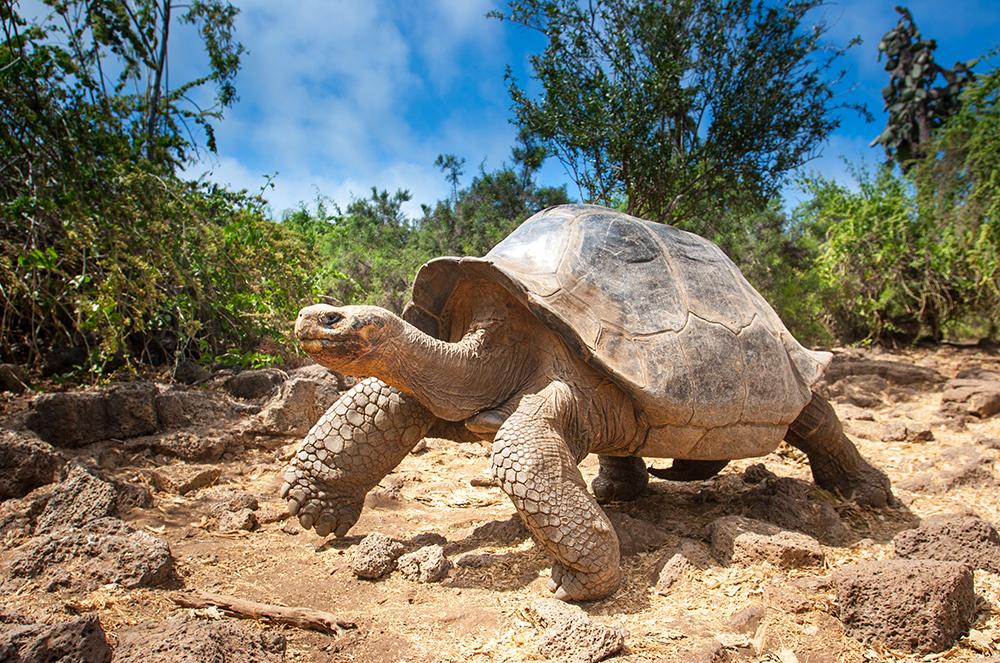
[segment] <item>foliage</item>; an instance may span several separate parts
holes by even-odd
[[[410,200],[410,193],[400,190],[393,194],[373,188],[368,199],[354,199],[344,211],[335,206],[331,214],[320,200],[315,216],[303,207],[285,219],[285,224],[300,228],[311,228],[315,238],[315,261],[320,266],[316,276],[318,290],[338,304],[371,304],[385,307],[399,313],[408,299],[409,285],[416,270],[427,258],[414,246],[412,225],[403,212],[402,205]]]
[[[612,205],[621,200],[629,213],[712,235],[717,220],[730,213],[745,213],[764,208],[777,191],[785,175],[805,162],[838,124],[831,101],[839,77],[827,71],[843,51],[827,49],[823,41],[826,26],[801,27],[808,13],[820,3],[810,0],[771,6],[750,0],[690,0],[666,3],[655,0],[511,0],[507,11],[490,14],[538,31],[548,39],[545,52],[530,59],[543,91],[534,98],[507,72],[517,125],[562,161],[591,201]]]
[[[482,256],[531,215],[548,207],[569,202],[565,187],[540,187],[535,184],[534,173],[541,162],[537,160],[534,164],[522,162],[519,172],[511,167],[504,167],[493,172],[480,171],[468,187],[455,195],[452,201],[439,201],[433,208],[425,206],[423,217],[419,223],[418,241],[425,255],[432,257],[440,255],[463,255]],[[530,147],[515,148],[515,156],[530,153]]]
[[[521,166],[520,173],[508,165],[492,172],[481,171],[464,190],[459,188],[463,160],[453,155],[440,155],[435,163],[443,170],[453,194],[431,207],[423,205],[423,215],[417,219],[407,219],[401,206],[410,200],[409,192],[398,191],[394,194],[373,189],[369,198],[353,200],[344,211],[335,206],[332,213],[322,200],[318,201],[315,214],[303,207],[285,218],[284,225],[302,236],[307,245],[314,248],[320,268],[317,273],[317,285],[329,299],[342,304],[376,304],[399,313],[408,300],[413,277],[422,263],[441,255],[483,255],[525,219],[544,207],[569,202],[564,188],[537,187],[532,177],[540,162]],[[532,153],[529,149],[514,154]]]
[[[211,122],[221,119],[221,110],[237,100],[233,81],[239,69],[243,47],[234,39],[233,26],[238,10],[224,0],[194,0],[188,3],[179,3],[168,0],[43,0],[51,11],[33,26],[65,63],[72,78],[66,80],[95,109],[95,120],[115,124],[114,129],[130,136],[133,151],[150,162],[171,170],[185,162],[198,145],[189,123],[199,126],[205,134],[205,143],[210,151],[215,151],[215,138]],[[209,72],[171,88],[168,73],[168,47],[172,30],[176,31],[184,25],[191,25],[199,34],[208,59]],[[214,104],[204,109],[196,92],[210,83],[215,89]]]
[[[128,36],[115,31],[108,21],[89,32],[67,27],[65,44],[51,38],[45,29],[28,23],[6,2],[0,9],[0,95],[4,100],[0,115],[0,350],[10,359],[37,363],[50,352],[68,348],[85,348],[93,371],[123,360],[144,359],[158,362],[186,355],[206,358],[227,352],[252,353],[263,336],[281,338],[298,304],[308,296],[310,281],[302,241],[265,218],[262,201],[249,195],[182,182],[160,163],[149,161],[138,115],[144,107],[129,95],[119,96],[104,89],[105,78],[94,73],[103,61],[93,50],[112,42],[125,53],[124,39],[152,39],[148,32]],[[153,6],[71,2],[54,4],[56,14],[73,26],[85,7],[93,11]],[[178,155],[182,144],[159,132],[156,143]],[[158,107],[168,110],[174,101],[165,99]],[[200,2],[189,10],[216,6]],[[118,85],[131,80],[124,72]],[[84,48],[83,36],[94,39]]]
[[[943,223],[932,210],[922,204],[912,183],[884,167],[874,174],[860,173],[857,192],[827,179],[815,178],[807,183],[813,198],[797,210],[797,221],[825,239],[818,249],[815,268],[825,309],[835,337],[848,341],[885,341],[909,343],[924,337],[939,341],[947,329],[969,324],[986,313],[982,288],[985,280],[996,293],[996,257],[999,244],[992,238],[992,273],[983,272],[983,235],[949,223]]]
[[[886,55],[885,69],[890,75],[890,84],[881,91],[889,117],[886,127],[871,145],[883,144],[888,161],[897,163],[905,173],[916,160],[928,155],[934,131],[961,109],[960,95],[965,86],[974,79],[971,69],[978,60],[955,64],[952,69],[945,69],[934,61],[933,53],[937,46],[936,41],[923,39],[908,10],[897,6],[896,11],[901,15],[897,25],[885,34],[879,44],[879,59]],[[939,76],[944,79],[944,85],[934,86]]]
[[[961,241],[957,249],[961,252],[965,270],[963,295],[969,310],[985,320],[987,331],[995,336],[1000,318],[1000,106],[1000,68],[978,78],[963,94],[963,108],[938,131],[930,155],[916,164],[913,174],[918,188],[920,205],[941,224],[948,226]]]

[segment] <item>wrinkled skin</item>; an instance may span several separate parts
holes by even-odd
[[[621,578],[618,540],[607,517],[587,488],[577,465],[589,452],[601,455],[601,468],[593,490],[602,501],[636,498],[649,480],[642,459],[631,457],[643,441],[649,427],[624,391],[578,358],[560,338],[496,284],[474,281],[458,285],[450,300],[450,331],[446,340],[432,338],[386,310],[374,307],[314,305],[301,310],[295,329],[303,347],[318,363],[345,374],[373,375],[344,394],[310,431],[285,473],[282,495],[303,526],[342,537],[359,518],[365,494],[396,466],[437,421],[463,422],[469,431],[494,441],[490,468],[533,535],[554,561],[550,588],[559,599],[586,600],[604,597],[616,590]],[[787,441],[807,452],[819,484],[878,507],[892,500],[886,477],[867,463],[843,434],[830,406],[816,396],[790,430]],[[717,461],[676,461],[667,478],[688,480],[709,477],[726,463]]]

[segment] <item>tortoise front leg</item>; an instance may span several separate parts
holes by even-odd
[[[325,536],[332,532],[338,537],[346,534],[360,516],[365,496],[385,475],[398,465],[428,431],[436,418],[413,398],[374,377],[360,382],[341,396],[310,430],[284,474],[281,496],[287,500],[290,513],[297,515],[303,528],[314,528],[318,535]]]
[[[607,596],[619,586],[621,576],[619,542],[608,518],[588,491],[576,462],[586,453],[572,453],[564,436],[565,423],[559,396],[568,387],[555,383],[540,393],[523,398],[517,409],[499,429],[493,445],[491,468],[527,526],[554,560],[549,587],[556,597],[565,600],[591,600]]]

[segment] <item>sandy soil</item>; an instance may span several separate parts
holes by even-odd
[[[652,480],[648,493],[634,503],[613,505],[609,509],[651,522],[666,534],[660,547],[624,558],[625,582],[611,598],[582,605],[595,620],[627,629],[626,649],[618,659],[629,661],[758,660],[769,661],[982,660],[1000,651],[1000,575],[977,571],[975,577],[979,605],[972,632],[948,651],[923,659],[857,641],[843,634],[832,589],[811,579],[854,561],[892,557],[892,535],[930,515],[970,510],[996,524],[1000,523],[1000,480],[993,464],[999,452],[974,441],[981,437],[1000,437],[1000,415],[959,425],[939,412],[940,391],[932,389],[899,396],[868,412],[873,420],[857,419],[858,407],[835,403],[863,454],[890,475],[903,506],[895,509],[861,509],[813,486],[803,455],[784,445],[768,457],[733,462],[713,480],[683,484]],[[251,492],[260,500],[260,530],[226,535],[213,530],[211,488],[180,496],[154,491],[155,508],[131,512],[126,520],[168,539],[176,563],[177,585],[163,589],[127,591],[108,585],[84,596],[49,593],[30,583],[3,603],[32,615],[51,615],[96,611],[110,637],[123,626],[168,616],[178,610],[169,597],[179,588],[215,591],[266,602],[325,609],[358,624],[339,638],[282,626],[255,624],[285,634],[288,661],[542,661],[536,646],[541,631],[526,607],[547,595],[548,559],[513,523],[480,526],[508,521],[514,509],[497,487],[469,484],[488,469],[487,447],[430,438],[424,451],[410,455],[369,497],[364,514],[346,539],[323,539],[282,517],[284,507],[277,495],[283,464],[295,444],[272,450],[257,449],[222,465],[221,485]],[[715,566],[689,573],[661,597],[653,588],[657,571],[675,551],[679,536],[704,539],[704,525],[721,516],[742,513],[759,498],[759,488],[740,479],[744,468],[762,461],[770,472],[811,485],[808,499],[831,504],[850,530],[850,542],[824,545],[825,567],[783,571],[768,564]],[[442,584],[417,584],[394,574],[377,582],[357,579],[350,570],[352,550],[364,535],[378,531],[407,543],[428,532],[445,537],[445,553],[453,560],[467,552],[491,554],[490,564],[480,568],[456,567]],[[893,359],[935,368],[949,377],[973,365],[1000,371],[1000,358],[974,350],[944,348],[898,353],[867,351],[866,357]],[[946,489],[900,487],[922,473],[930,477],[968,451],[985,457],[985,470]],[[880,441],[887,426],[902,421],[931,428],[933,441]],[[733,627],[729,617],[753,603],[766,608],[760,626],[744,634]],[[118,475],[140,481],[143,468],[126,466],[115,470]],[[582,465],[588,483],[596,471],[595,456]],[[199,610],[200,616],[220,618],[216,610]]]

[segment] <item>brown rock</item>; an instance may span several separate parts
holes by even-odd
[[[415,582],[426,583],[433,583],[442,581],[447,575],[453,564],[445,557],[442,545],[429,545],[400,556],[397,561],[397,568],[404,578]]]
[[[265,435],[304,437],[323,413],[317,406],[316,396],[317,382],[302,378],[292,378],[282,384],[277,393],[264,407],[258,416],[258,425],[255,432]]]
[[[654,588],[659,595],[668,595],[672,586],[690,572],[708,567],[710,563],[710,557],[708,548],[700,542],[692,539],[682,539],[680,543],[664,557],[664,563],[661,569],[657,572]]]
[[[184,495],[192,491],[200,489],[213,484],[221,475],[221,468],[213,465],[190,465],[181,463],[157,468],[149,472],[149,478],[156,488],[165,492],[180,495]]]
[[[579,607],[553,599],[542,599],[532,604],[530,610],[538,620],[539,624],[545,629],[538,644],[539,653],[552,660],[571,662],[596,663],[619,652],[624,648],[626,632],[621,627],[604,625],[594,621]]]
[[[57,478],[64,460],[55,449],[29,432],[18,432],[0,428],[0,500],[16,497],[22,497],[36,487],[50,483]]]
[[[1000,450],[1000,437],[995,437],[983,435],[979,435],[973,440],[976,444],[984,446],[989,449]]]
[[[354,552],[352,563],[352,571],[356,577],[367,579],[377,579],[389,573],[396,568],[398,558],[403,554],[405,547],[399,542],[379,533],[372,533],[365,537],[358,545]]]
[[[962,563],[918,560],[888,560],[861,563],[843,567],[834,574],[840,617],[849,635],[866,642],[875,640],[894,647],[918,653],[938,652],[948,648],[967,631],[975,612],[975,600],[972,571]]]
[[[881,441],[907,441],[911,442],[924,441],[930,441],[934,439],[933,433],[929,427],[915,422],[906,422],[896,421],[887,423],[882,429],[880,437]]]
[[[168,578],[173,567],[173,560],[166,542],[146,532],[135,530],[117,518],[103,518],[80,526],[58,529],[32,540],[20,549],[11,560],[8,572],[10,579],[17,585],[22,579],[38,578],[52,586],[65,585],[77,591],[89,591],[107,583],[115,583],[126,588],[149,587],[160,585]]]
[[[832,383],[849,376],[866,375],[872,375],[880,377],[893,384],[903,386],[920,385],[925,386],[938,384],[945,381],[945,377],[936,370],[929,368],[907,363],[887,360],[877,360],[854,356],[843,353],[836,353],[833,360],[824,373],[823,378],[824,383]]]
[[[902,558],[963,562],[974,568],[1000,573],[1000,536],[992,524],[975,516],[962,514],[950,514],[927,518],[918,528],[900,531],[893,540],[896,556]]]
[[[219,516],[216,525],[217,530],[222,532],[253,531],[257,529],[259,525],[255,513],[249,509],[244,508],[234,511],[227,511]]]
[[[209,511],[212,515],[219,516],[226,512],[232,512],[246,509],[257,511],[259,507],[259,503],[256,497],[244,491],[222,487],[217,487],[205,492],[204,497],[214,502]],[[273,518],[268,522],[274,522],[283,518]],[[281,510],[287,514],[285,508]]]
[[[34,534],[42,534],[60,528],[78,526],[101,518],[121,516],[133,507],[149,507],[153,502],[145,488],[102,476],[79,465],[73,465],[67,470],[65,479],[55,487],[35,525]]]
[[[508,545],[524,540],[530,536],[528,529],[518,515],[514,514],[506,520],[500,521],[491,521],[479,526],[474,529],[470,538],[485,543],[493,542]]]
[[[259,400],[272,396],[280,385],[288,379],[288,375],[279,369],[273,368],[262,368],[264,369],[246,370],[242,371],[226,379],[222,386],[228,392],[235,397],[250,400]]]
[[[118,644],[115,650],[115,663],[195,663],[212,662],[281,663],[284,659],[285,639],[279,634],[262,631],[229,621],[205,621],[187,617],[176,617],[165,621],[142,624],[122,629],[116,633]]]
[[[765,607],[759,603],[752,603],[732,614],[728,620],[727,625],[731,631],[738,633],[749,634],[753,634],[762,621],[766,611]]]
[[[769,522],[785,529],[798,531],[813,537],[828,545],[845,545],[855,538],[831,503],[813,497],[816,489],[813,484],[784,477],[777,477],[765,470],[766,474],[754,490],[742,494],[739,499],[743,506],[743,513],[748,517]]]
[[[0,365],[0,392],[9,392],[17,394],[24,393],[29,387],[29,380],[27,371],[15,364],[4,363]]]
[[[57,446],[76,447],[109,438],[128,438],[148,434],[158,430],[158,419],[154,400],[159,391],[154,384],[146,382],[119,383],[101,391],[81,391],[41,394],[33,400],[26,424],[44,440]]]
[[[949,380],[941,397],[942,411],[950,413],[969,414],[981,418],[987,418],[1000,412],[1000,380],[994,379],[965,379]]]
[[[654,550],[666,544],[670,537],[667,533],[651,522],[635,518],[623,513],[608,511],[607,515],[618,537],[622,557],[627,557]]]
[[[724,563],[751,564],[766,561],[782,568],[793,568],[821,564],[824,558],[819,542],[806,535],[781,529],[772,524],[738,516],[727,516],[711,522],[706,529],[711,539],[712,555]]]
[[[107,663],[112,660],[112,651],[107,642],[104,631],[96,615],[88,615],[78,619],[54,624],[44,624],[4,623],[0,618],[0,660],[15,663]]]

